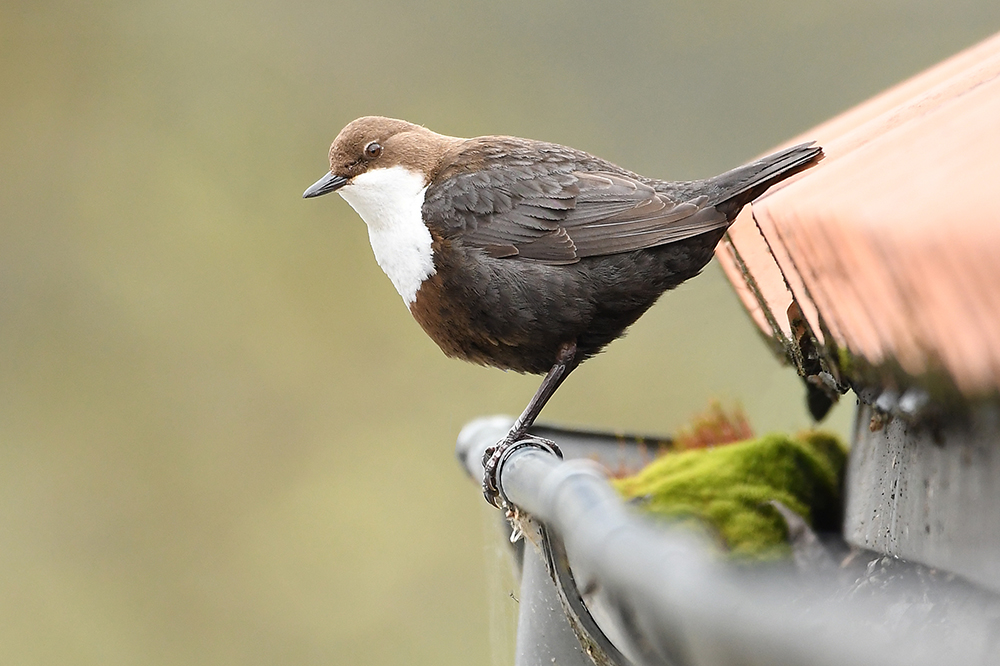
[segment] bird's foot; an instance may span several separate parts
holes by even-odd
[[[484,475],[482,483],[484,496],[487,502],[497,508],[502,508],[503,503],[500,497],[498,480],[496,476],[499,462],[505,451],[513,445],[514,441],[508,437],[494,445],[487,448],[484,453],[483,458]]]
[[[484,475],[482,484],[484,496],[488,503],[497,508],[503,509],[507,507],[508,503],[501,493],[497,474],[502,460],[515,450],[524,446],[531,446],[547,450],[562,459],[562,453],[558,445],[552,440],[531,436],[521,433],[512,433],[496,444],[486,449],[483,457]]]

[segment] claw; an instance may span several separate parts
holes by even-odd
[[[499,462],[503,454],[513,442],[505,439],[490,447],[485,450],[483,458],[484,474],[482,486],[485,499],[490,504],[496,508],[503,508],[503,502],[500,496],[498,481],[496,475]]]
[[[497,474],[499,470],[500,463],[511,450],[524,446],[528,446],[545,450],[562,459],[563,455],[558,445],[553,441],[538,437],[520,435],[517,439],[509,436],[486,450],[483,457],[484,475],[482,484],[484,496],[487,502],[496,508],[503,509],[509,508],[506,500],[500,492]]]

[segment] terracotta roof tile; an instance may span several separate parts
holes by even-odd
[[[1000,38],[999,34],[789,142],[818,140],[828,157],[817,166],[759,200],[739,218],[717,254],[759,327],[782,343],[794,359],[787,312],[794,297],[820,347],[841,348],[875,366],[894,364],[915,378],[931,370],[944,370],[964,394],[981,394],[1000,390]]]

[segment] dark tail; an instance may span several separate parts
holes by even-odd
[[[710,205],[714,204],[717,209],[731,219],[747,204],[760,196],[773,185],[797,173],[814,165],[824,157],[823,150],[812,141],[791,147],[746,165],[737,168],[711,179]]]

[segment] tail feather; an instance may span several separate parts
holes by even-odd
[[[743,206],[757,198],[775,184],[814,165],[824,157],[823,150],[812,141],[791,147],[725,173],[711,179],[714,192],[710,199],[719,211],[727,213],[727,217],[734,217]]]

